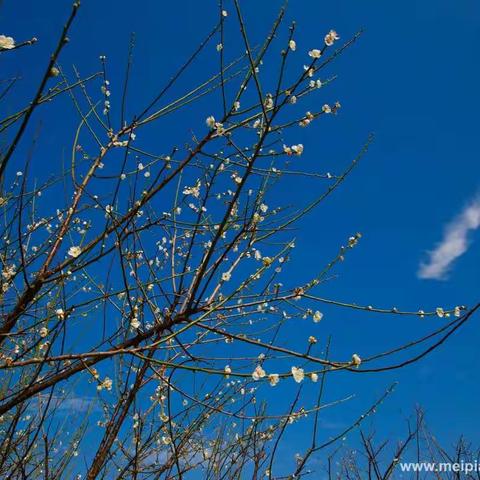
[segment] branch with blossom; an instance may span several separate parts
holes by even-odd
[[[307,276],[290,274],[297,245],[291,228],[326,201],[344,183],[367,152],[373,136],[335,173],[312,170],[308,167],[309,146],[299,142],[296,131],[332,120],[341,110],[341,103],[330,96],[328,87],[337,77],[328,71],[334,61],[359,39],[360,32],[342,45],[337,31],[327,28],[322,41],[309,49],[297,45],[295,24],[285,27],[285,7],[281,8],[261,46],[253,47],[239,1],[220,1],[217,22],[171,79],[152,94],[146,105],[129,104],[135,40],[130,41],[125,78],[109,77],[108,58],[102,55],[97,73],[85,76],[62,65],[69,33],[81,6],[75,2],[32,100],[25,100],[21,109],[0,119],[0,130],[9,140],[0,154],[0,207],[1,229],[0,264],[0,373],[2,380],[0,403],[0,474],[1,478],[181,478],[198,475],[204,478],[284,478],[275,460],[279,446],[294,423],[313,421],[312,447],[287,475],[302,476],[309,457],[327,448],[363,423],[393,391],[393,386],[332,440],[322,439],[317,423],[321,411],[353,401],[354,395],[325,401],[326,378],[392,369],[418,361],[439,346],[474,314],[478,307],[450,306],[415,310],[377,307],[325,298],[321,289],[335,270],[361,244],[361,233],[354,233]],[[317,324],[335,320],[320,309],[325,304],[342,310],[443,321],[424,336],[380,352],[351,351],[347,355],[319,333]],[[33,114],[59,102],[78,122],[69,147],[69,163],[45,178],[33,176],[35,159],[21,155]],[[277,194],[285,181],[301,184],[306,178],[318,182],[318,195],[305,204],[280,204]],[[64,405],[79,404],[78,397],[87,399],[86,415],[64,421]],[[218,55],[218,71],[191,73],[196,60]],[[242,44],[238,52],[225,42],[226,31],[236,32]],[[1,35],[0,53],[20,47],[12,38]],[[210,109],[192,124],[191,107],[207,103]],[[271,391],[282,391],[286,402],[270,405]],[[316,391],[316,401],[304,407],[304,391]],[[165,135],[174,124],[182,146]],[[185,91],[181,81],[188,72],[193,83]],[[300,326],[305,336],[293,339],[290,332]],[[276,51],[280,61],[270,60]]]

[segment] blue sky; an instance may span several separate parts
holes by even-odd
[[[328,201],[301,223],[295,233],[298,247],[292,267],[300,279],[315,263],[321,265],[330,259],[347,237],[359,230],[363,235],[360,245],[336,272],[339,276],[323,286],[322,296],[376,306],[431,310],[438,306],[471,305],[480,299],[479,232],[470,231],[467,251],[451,265],[447,277],[441,280],[418,278],[419,267],[444,236],[445,229],[477,197],[479,185],[478,142],[478,112],[480,108],[478,52],[480,47],[480,4],[472,0],[387,2],[380,0],[344,0],[332,2],[291,1],[287,17],[296,20],[298,53],[320,45],[325,32],[334,27],[345,40],[361,28],[366,29],[360,40],[328,70],[339,77],[324,93],[326,101],[339,100],[342,104],[341,113],[318,128],[302,130],[296,140],[306,145],[305,169],[339,172],[361,147],[370,132],[374,132],[377,139],[356,171]],[[133,82],[136,92],[131,103],[145,101],[183,60],[216,21],[216,0],[171,2],[110,0],[99,2],[85,0],[61,63],[66,68],[74,62],[85,75],[98,68],[98,55],[107,54],[113,91],[123,71],[130,31],[136,32],[137,43]],[[355,391],[358,398],[350,407],[351,419],[394,381],[400,381],[395,393],[382,408],[376,426],[385,433],[397,432],[416,404],[424,406],[430,426],[438,436],[450,442],[463,433],[478,444],[477,398],[480,393],[477,364],[479,333],[476,317],[436,352],[413,367],[378,375],[338,376],[331,384],[332,399]],[[442,324],[442,319],[423,320],[371,315],[327,308],[317,336],[333,334],[333,348],[340,354],[356,351],[365,356],[394,346],[426,330],[427,322]],[[24,49],[15,59],[17,69],[27,80],[40,71],[53,45],[54,37],[67,15],[66,1],[23,1],[26,14],[18,15],[16,2],[6,0],[0,12],[2,32],[19,40],[37,36],[40,40],[35,49]],[[280,1],[243,1],[249,32],[259,41],[270,27]],[[57,158],[70,144],[58,145],[58,138],[71,138],[73,124],[45,113],[44,119],[54,123],[55,135],[45,132],[45,144]],[[307,202],[316,186],[312,184],[293,191],[281,183],[278,198],[289,195],[292,202]],[[330,426],[344,423],[342,409],[329,413]],[[192,118],[206,118],[205,104],[200,104],[192,113]],[[164,136],[188,136],[188,128],[178,133],[173,126]],[[211,65],[207,62],[195,67],[205,75]],[[19,94],[31,91],[31,84],[19,85]],[[48,169],[52,160],[42,159],[42,169]]]

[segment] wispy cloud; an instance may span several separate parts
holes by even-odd
[[[442,241],[430,252],[428,261],[421,264],[418,273],[418,277],[424,279],[434,279],[438,280],[445,279],[453,262],[467,251],[469,246],[469,233],[480,227],[480,196],[478,196],[459,213],[445,228]]]

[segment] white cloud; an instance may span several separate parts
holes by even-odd
[[[429,252],[429,258],[427,262],[421,264],[418,273],[418,277],[424,279],[434,279],[438,280],[445,279],[453,262],[467,251],[469,246],[469,232],[480,228],[480,197],[478,197],[463,209],[445,228],[443,239],[433,250]]]

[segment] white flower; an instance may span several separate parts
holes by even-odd
[[[262,213],[266,213],[268,210],[268,206],[262,203],[260,206],[260,209]]]
[[[454,310],[454,316],[456,317],[460,317],[461,315],[461,308],[458,306],[456,306]]]
[[[317,49],[314,49],[310,51],[309,50],[308,55],[311,57],[315,59],[317,59],[321,57],[321,50]]]
[[[352,364],[357,367],[361,365],[362,361],[362,360],[359,355],[355,353],[355,354],[352,355]]]
[[[271,386],[276,386],[279,382],[279,375],[277,374],[271,374],[268,376],[269,380]]]
[[[102,383],[97,386],[97,390],[100,391],[105,388],[106,389],[109,391],[112,389],[113,382],[112,381],[109,377],[105,377],[105,378]]]
[[[216,130],[216,134],[221,136],[222,135],[225,133],[225,129],[222,123],[218,122],[216,122],[214,126],[215,130]]]
[[[315,312],[313,316],[313,320],[316,324],[317,323],[321,321],[323,317],[323,313],[317,310]]]
[[[437,307],[436,309],[436,313],[438,317],[443,318],[445,315],[444,309],[440,307]]]
[[[327,104],[325,104],[324,106],[323,104],[322,111],[327,114],[328,114],[332,112],[332,111],[331,107]]]
[[[335,30],[330,30],[325,36],[324,40],[326,45],[328,46],[332,46],[336,40],[340,40],[338,39],[340,38]]]
[[[109,377],[105,377],[103,384],[104,388],[105,388],[110,391],[112,387],[113,382],[112,381]]]
[[[55,313],[60,320],[64,320],[65,316],[65,313],[63,309],[61,308],[60,308],[56,310]]]
[[[0,49],[13,49],[15,46],[15,42],[13,38],[4,35],[0,35]]]
[[[312,336],[309,336],[308,341],[311,344],[316,344],[317,342],[317,341],[316,337]]]
[[[191,195],[196,198],[197,198],[200,196],[200,192],[201,182],[202,181],[198,180],[195,186],[189,187],[185,187],[183,191],[183,194],[186,195]]]
[[[303,153],[304,149],[304,148],[303,144],[299,144],[297,145],[292,145],[291,149],[295,154],[299,156]]]
[[[40,336],[40,337],[45,338],[48,334],[48,329],[46,327],[42,327],[39,332]]]
[[[314,73],[315,73],[315,69],[310,67],[306,65],[304,65],[304,69],[307,73],[307,75],[309,78],[313,77]]]
[[[212,129],[215,128],[215,124],[216,122],[214,117],[213,116],[209,116],[206,120],[206,123],[208,127]]]
[[[312,382],[316,383],[318,380],[318,374],[313,372],[312,372],[310,376],[310,377],[312,381]]]
[[[70,247],[67,253],[68,253],[71,257],[76,258],[81,254],[81,248],[78,246],[73,246],[71,247]]]
[[[137,317],[134,317],[131,322],[130,324],[133,329],[138,329],[140,326],[140,322]]]
[[[295,51],[296,49],[296,42],[294,40],[290,40],[289,42],[289,46],[290,50]]]
[[[255,369],[252,375],[253,380],[257,381],[262,378],[266,376],[266,373],[264,369],[259,365],[255,368]]]
[[[228,14],[227,10],[222,10],[222,15],[223,17],[227,17],[228,15]]]
[[[230,281],[231,277],[231,276],[230,272],[224,272],[221,277],[224,282],[226,282]]]
[[[216,48],[217,52],[221,52],[219,51],[223,50],[223,45],[224,44],[220,43],[218,44],[217,44]]]
[[[263,257],[262,261],[264,266],[268,267],[269,266],[273,263],[273,259],[269,257]]]
[[[226,365],[224,369],[225,374],[226,378],[229,378],[229,375],[232,371],[229,365]]]
[[[16,272],[16,267],[14,264],[10,266],[4,266],[3,270],[2,271],[2,277],[7,281],[14,277],[14,276]]]
[[[292,367],[291,368],[291,372],[295,382],[300,383],[304,380],[304,371],[302,368],[298,368],[294,366]]]

